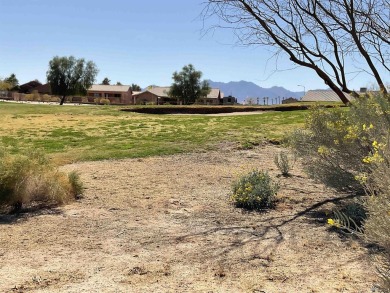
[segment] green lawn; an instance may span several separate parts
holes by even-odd
[[[120,107],[110,106],[77,106],[39,105],[8,103],[0,103],[0,122],[2,126],[0,130],[0,142],[15,153],[30,148],[43,148],[57,163],[61,164],[83,160],[96,160],[114,158],[142,157],[154,155],[172,154],[182,152],[216,149],[222,146],[224,142],[236,142],[245,145],[270,139],[275,140],[282,139],[288,131],[303,125],[307,111],[277,112],[267,112],[262,114],[238,116],[176,115],[150,115],[119,111]]]

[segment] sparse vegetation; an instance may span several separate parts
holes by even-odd
[[[290,171],[292,168],[295,161],[295,158],[292,158],[287,152],[283,151],[282,150],[279,154],[275,155],[274,160],[274,162],[278,169],[279,169],[283,176],[287,176],[286,177],[290,175]]]
[[[61,204],[71,200],[82,193],[82,184],[79,177],[76,173],[70,173],[69,176],[62,172],[58,171],[41,151],[31,150],[24,154],[12,155],[3,147],[0,152],[0,207],[11,207],[17,211],[24,205],[35,203]]]
[[[231,199],[234,204],[238,207],[253,210],[259,210],[273,207],[275,202],[275,195],[279,189],[279,185],[273,182],[273,181],[267,172],[254,170],[249,173],[240,177],[237,181],[233,183]]]

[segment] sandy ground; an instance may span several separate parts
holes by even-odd
[[[0,215],[0,292],[258,292],[370,292],[375,282],[374,268],[368,258],[369,251],[359,240],[343,236],[326,226],[326,211],[333,207],[329,200],[346,195],[334,193],[306,178],[298,163],[289,178],[279,177],[272,158],[280,149],[275,146],[263,146],[252,150],[237,150],[113,161],[89,162],[65,166],[66,170],[79,170],[87,187],[85,198],[62,207],[25,213],[19,216]],[[228,200],[231,183],[237,175],[255,167],[266,170],[281,183],[277,208],[269,212],[245,212],[232,206]]]

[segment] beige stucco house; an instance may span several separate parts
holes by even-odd
[[[111,104],[133,104],[133,93],[130,85],[92,85],[90,89],[88,89],[87,94],[89,102],[94,102],[94,98],[105,98],[109,99]]]
[[[212,88],[209,94],[204,98],[200,98],[197,102],[197,104],[214,105],[219,105],[223,104],[223,99],[224,95],[223,94],[220,90],[216,88]]]
[[[171,87],[164,87],[150,86],[152,87],[148,87],[145,91],[133,94],[133,103],[136,104],[149,104],[162,105],[166,103],[176,104],[176,99],[171,98],[167,95]]]
[[[177,100],[168,96],[169,91],[171,87],[154,87],[150,87],[146,90],[140,93],[133,94],[133,104],[152,104],[161,105],[167,103],[176,104]],[[196,104],[215,105],[219,105],[224,104],[224,100],[223,93],[218,89],[211,89],[211,92],[204,98],[199,99]]]

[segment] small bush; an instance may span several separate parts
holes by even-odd
[[[283,152],[283,151],[278,154],[276,154],[274,158],[274,162],[278,169],[279,169],[283,176],[288,176],[290,175],[290,171],[292,168],[295,161],[295,158],[290,159],[290,158],[287,152]]]
[[[278,184],[274,183],[268,173],[263,171],[254,170],[249,173],[241,177],[235,182],[233,183],[231,199],[236,206],[252,210],[260,210],[266,208],[270,208],[274,206],[275,196],[279,188]]]
[[[51,96],[47,94],[44,94],[41,99],[43,102],[50,102],[51,98]]]
[[[244,141],[240,143],[239,149],[246,150],[254,149],[256,145],[257,147],[260,143],[252,141]]]
[[[111,103],[109,99],[105,98],[101,98],[103,99],[100,99],[99,103],[103,105],[110,105],[110,103]]]
[[[59,103],[61,99],[59,97],[53,96],[50,98],[50,102]]]
[[[80,198],[82,195],[84,190],[84,186],[82,181],[81,180],[79,173],[73,171],[68,174],[68,178],[72,188],[72,194],[76,195],[75,196],[75,197]]]
[[[20,209],[22,205],[35,203],[61,204],[69,201],[79,195],[82,190],[82,186],[79,178],[75,173],[71,173],[68,178],[67,174],[58,171],[48,160],[44,154],[40,151],[33,150],[20,155],[12,155],[3,148],[0,152],[0,207],[12,207],[16,210]]]

